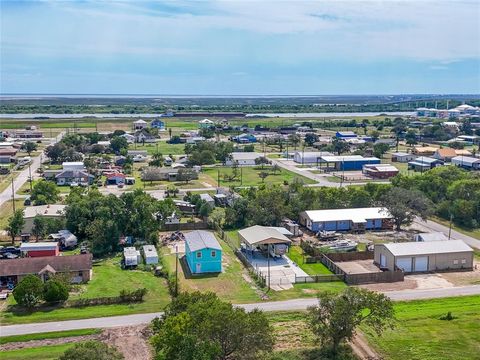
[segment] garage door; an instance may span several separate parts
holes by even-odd
[[[412,257],[409,257],[405,258],[400,258],[396,259],[396,266],[401,269],[405,272],[412,272]]]
[[[414,270],[418,272],[419,271],[427,271],[428,269],[428,257],[415,257],[415,265]]]
[[[386,256],[384,254],[380,254],[380,267],[382,268],[386,268],[387,264]]]

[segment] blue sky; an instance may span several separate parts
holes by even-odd
[[[441,93],[480,93],[480,1],[408,1],[203,1],[137,2],[118,1],[0,1],[1,8],[0,93],[63,93],[249,95],[269,94],[274,95]]]

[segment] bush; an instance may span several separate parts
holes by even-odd
[[[450,311],[445,315],[442,316],[438,319],[443,320],[450,321],[455,319],[455,318]]]
[[[43,284],[39,277],[32,275],[27,275],[18,283],[13,292],[14,298],[19,305],[31,308],[38,304],[41,300],[43,295]]]
[[[82,343],[77,344],[73,347],[65,351],[65,353],[59,357],[59,360],[119,360],[124,359],[123,355],[116,350],[116,349],[98,341],[87,341]]]
[[[53,279],[49,279],[44,285],[44,290],[43,297],[46,302],[51,303],[63,302],[67,300],[69,296],[68,288],[63,282]]]

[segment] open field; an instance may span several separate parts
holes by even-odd
[[[157,151],[161,153],[164,157],[171,154],[174,155],[180,155],[184,153],[185,144],[169,144],[165,141],[159,141],[155,143],[147,143],[143,145],[141,144],[130,144],[128,150],[146,150],[150,156],[151,155],[157,152]]]
[[[100,333],[102,331],[99,329],[80,329],[76,330],[60,331],[32,334],[22,335],[9,336],[5,337],[0,337],[0,345],[8,343],[19,342],[25,342],[35,340],[54,339],[61,338],[74,337],[86,335],[91,335]]]
[[[217,274],[196,276],[193,278],[186,279],[179,260],[179,285],[180,291],[214,291],[221,299],[237,303],[241,303],[256,302],[260,300],[259,296],[255,291],[253,284],[249,284],[245,279],[247,274],[242,265],[228,245],[219,240],[223,250],[222,259],[223,273]],[[163,248],[163,257],[165,264],[171,273],[175,273],[175,254],[171,254],[169,248]]]
[[[10,200],[6,202],[0,207],[0,230],[3,230],[8,225],[8,221],[11,216],[13,212],[12,200]],[[23,207],[24,199],[16,199],[15,202],[15,206],[16,210],[25,208]]]
[[[142,303],[89,306],[81,308],[66,308],[52,307],[40,308],[32,313],[21,311],[10,310],[0,313],[0,321],[4,324],[25,323],[89,318],[161,311],[164,306],[171,300],[164,279],[155,276],[150,272],[139,270],[122,270],[119,265],[120,256],[102,260],[94,265],[92,280],[87,284],[81,286],[81,292],[72,295],[70,299],[85,298],[92,298],[112,296],[117,296],[122,289],[131,290],[142,288],[147,288],[148,292]],[[9,305],[15,305],[14,297],[9,297]]]
[[[464,234],[475,238],[480,240],[480,228],[473,229],[469,229],[463,228],[453,224],[452,229]],[[449,227],[450,224],[448,220],[445,220],[438,217],[433,217],[433,219],[432,220],[445,226]]]
[[[275,174],[271,171],[271,167],[265,166],[263,170],[260,166],[248,167],[241,167],[238,171],[238,178],[233,181],[225,181],[223,177],[226,174],[231,175],[233,170],[229,167],[225,167],[205,168],[202,170],[204,174],[208,175],[215,181],[217,181],[219,171],[220,175],[220,186],[257,186],[262,184],[262,179],[258,176],[262,172],[267,172],[269,175],[265,178],[263,183],[272,185],[275,184],[283,185],[285,182],[290,183],[292,182],[294,178],[299,178],[305,182],[303,183],[310,184],[315,183],[314,181],[284,169],[283,168]]]
[[[428,360],[441,359],[476,359],[480,351],[480,296],[463,297],[404,302],[395,304],[396,317],[398,321],[395,329],[386,331],[381,338],[374,337],[371,331],[363,330],[372,346],[389,360],[412,359]],[[450,311],[456,319],[449,321],[438,319]]]
[[[67,344],[55,345],[36,347],[20,349],[16,350],[2,351],[0,354],[0,359],[5,360],[25,360],[29,359],[42,360],[53,360],[57,359],[68,349],[77,344],[73,343],[69,343]]]

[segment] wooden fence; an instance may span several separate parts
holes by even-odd
[[[207,221],[204,221],[200,222],[190,222],[186,223],[170,224],[165,224],[162,229],[162,230],[167,231],[174,231],[195,230],[199,230],[208,229],[209,226]]]
[[[321,275],[301,276],[295,276],[295,283],[318,283],[323,282],[340,281],[344,281],[344,275],[328,274]]]

